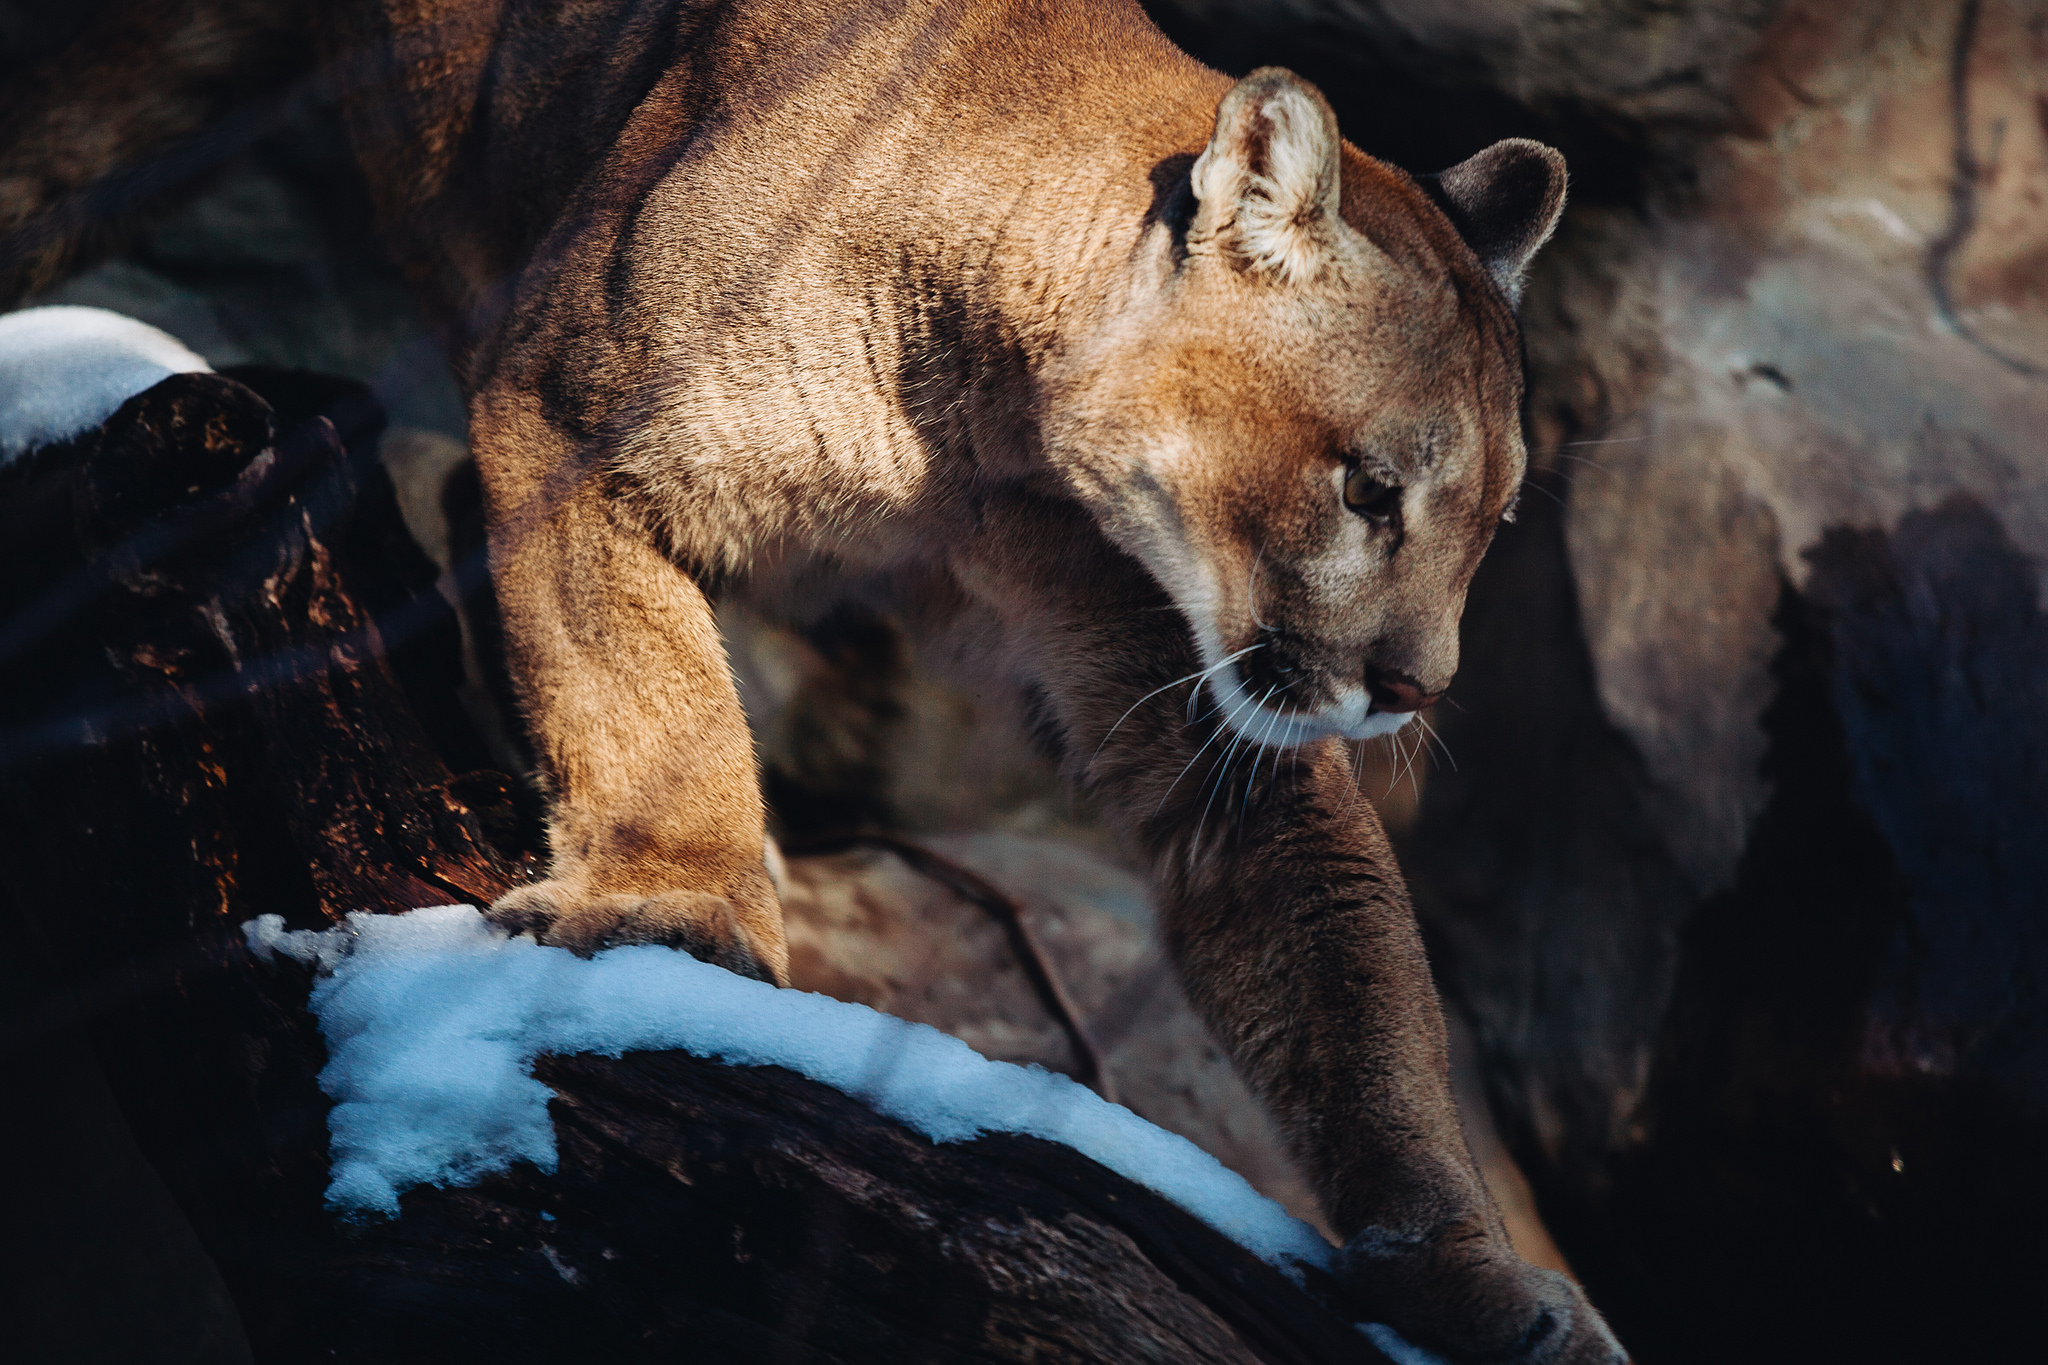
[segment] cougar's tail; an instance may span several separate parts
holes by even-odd
[[[0,94],[0,309],[52,284],[108,244],[152,202],[172,194],[264,131],[305,87],[316,65],[306,7],[324,0],[116,0],[70,45],[9,82]]]

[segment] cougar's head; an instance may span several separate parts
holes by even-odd
[[[1458,662],[1458,622],[1472,574],[1523,480],[1521,355],[1514,312],[1525,267],[1562,212],[1563,158],[1535,142],[1506,141],[1421,184],[1343,144],[1321,93],[1288,72],[1267,68],[1244,79],[1220,101],[1212,140],[1184,172],[1171,168],[1117,305],[1060,364],[1046,409],[1048,443],[1070,452],[1075,486],[1109,536],[1151,570],[1185,616],[1221,712],[1244,737],[1271,745],[1392,733],[1448,687]]]

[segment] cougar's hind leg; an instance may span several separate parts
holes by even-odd
[[[624,943],[667,943],[744,974],[784,984],[787,956],[780,906],[764,864],[765,821],[750,737],[710,604],[696,581],[664,554],[600,479],[578,475],[576,458],[539,419],[494,420],[490,403],[480,403],[474,435],[491,505],[492,566],[512,670],[550,787],[550,872],[545,880],[506,895],[490,911],[501,923],[583,953]]]

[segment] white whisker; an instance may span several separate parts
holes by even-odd
[[[1208,793],[1201,816],[1197,820],[1194,838],[1199,843],[1202,831],[1206,825],[1207,817],[1216,797],[1227,784],[1229,773],[1233,766],[1237,752],[1244,742],[1243,736],[1234,736],[1205,781]]]
[[[1259,761],[1274,730],[1283,718],[1276,712],[1268,712],[1266,726],[1260,733],[1259,750],[1255,752],[1245,791],[1244,802],[1248,810],[1252,787],[1256,780]],[[1277,692],[1283,692],[1293,685],[1288,683],[1287,687],[1269,690],[1268,699]],[[1279,750],[1275,749],[1275,772],[1277,768]],[[1260,706],[1266,705],[1263,698]],[[1243,814],[1241,809],[1241,824]]]
[[[1225,751],[1223,758],[1213,776],[1214,784],[1197,825],[1197,837],[1217,796],[1228,782],[1235,755],[1241,744],[1247,742],[1249,737],[1240,732]],[[1255,709],[1263,707],[1265,700],[1272,696],[1275,688],[1269,687],[1267,692],[1254,705]],[[1237,712],[1232,713],[1232,729],[1236,729],[1235,721]],[[1252,750],[1256,756],[1256,745]],[[1254,757],[1254,771],[1257,765]]]
[[[1433,740],[1454,772],[1458,771],[1458,767],[1447,744],[1426,718],[1418,713],[1417,720],[1425,734]]]
[[[1421,735],[1417,733],[1412,744],[1406,748],[1402,755],[1402,761],[1389,788],[1389,796],[1398,786],[1400,780],[1405,776],[1411,780],[1411,786],[1419,800],[1419,785],[1415,784],[1416,764],[1422,752],[1423,744]]]
[[[1156,817],[1167,799],[1186,773],[1209,747],[1214,744],[1217,738],[1226,733],[1235,733],[1234,726],[1226,722],[1219,722],[1215,730],[1190,759],[1163,794],[1153,814]],[[1247,697],[1241,699],[1238,709],[1250,703],[1251,699]],[[1231,713],[1234,719],[1236,710]]]
[[[1351,746],[1352,760],[1348,770],[1349,784],[1344,813],[1348,816],[1360,794],[1367,741],[1355,741]]]
[[[1097,757],[1108,740],[1127,718],[1147,701],[1163,692],[1181,684],[1202,678],[1264,645],[1261,641],[1221,660],[1216,664],[1198,670],[1152,690],[1133,703],[1106,732],[1091,758]]]

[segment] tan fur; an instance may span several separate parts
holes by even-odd
[[[492,524],[492,558],[516,679],[553,788],[553,869],[494,913],[583,952],[614,942],[664,941],[779,981],[787,966],[747,731],[713,624],[709,593],[742,592],[769,609],[819,601],[822,590],[891,600],[975,683],[1020,691],[1039,735],[1155,873],[1164,933],[1193,1002],[1277,1117],[1349,1246],[1359,1310],[1456,1360],[1607,1361],[1621,1354],[1577,1289],[1516,1259],[1458,1132],[1440,1014],[1406,893],[1372,808],[1352,787],[1339,737],[1387,733],[1451,680],[1465,588],[1523,474],[1514,289],[1562,204],[1562,165],[1548,150],[1510,142],[1427,188],[1341,143],[1322,95],[1280,70],[1232,82],[1184,57],[1125,0],[612,2],[554,9],[528,0],[360,0],[333,5],[322,34],[330,62],[353,73],[346,109],[394,250],[455,337]],[[1376,521],[1343,501],[1352,476],[1398,493],[1398,513]]]

